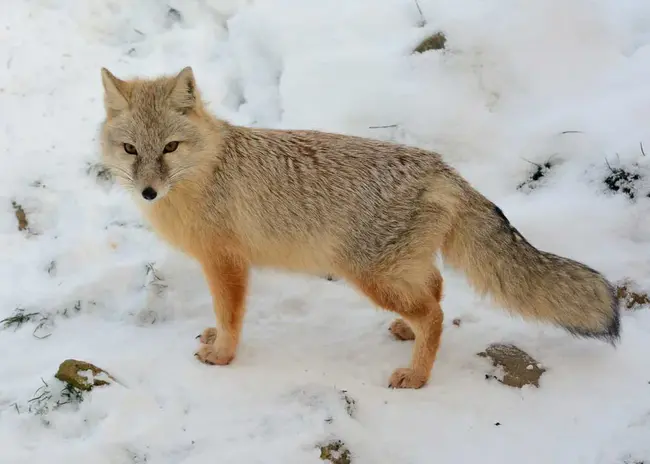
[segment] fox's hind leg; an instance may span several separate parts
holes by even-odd
[[[442,295],[442,277],[437,269],[429,267],[427,279],[407,279],[396,276],[371,275],[356,279],[355,284],[362,291],[374,302],[381,307],[399,314],[402,318],[394,322],[392,327],[398,326],[400,330],[411,329],[415,341],[410,366],[406,368],[396,369],[390,379],[390,387],[397,388],[420,388],[428,381],[439,346],[442,332],[443,314],[439,301]]]
[[[403,318],[398,318],[393,321],[389,327],[389,330],[396,339],[404,341],[415,339],[415,335],[410,325]],[[443,279],[437,268],[434,268],[433,276],[431,280],[431,290],[438,303],[440,304],[442,297],[443,283]]]
[[[207,328],[200,337],[201,345],[196,355],[198,359],[207,364],[225,365],[230,363],[235,356],[242,328],[245,309],[245,303],[248,281],[248,265],[241,260],[228,256],[208,256],[199,260],[203,268],[204,274],[210,288],[216,320],[216,327]]]

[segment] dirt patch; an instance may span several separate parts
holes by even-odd
[[[29,231],[29,224],[26,213],[23,207],[15,201],[12,201],[12,204],[18,224],[18,231]]]
[[[650,298],[646,292],[638,291],[633,290],[635,284],[631,281],[625,281],[616,286],[616,291],[617,297],[621,303],[625,305],[626,308],[630,310],[639,309],[639,307],[645,307],[650,305]]]
[[[320,459],[333,464],[351,464],[351,455],[345,444],[339,440],[335,440],[320,446]]]
[[[621,193],[632,199],[636,198],[637,192],[636,182],[642,178],[639,173],[621,168],[615,168],[609,167],[610,173],[604,180],[605,184],[610,191],[617,193]]]

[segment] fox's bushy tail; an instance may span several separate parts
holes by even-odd
[[[602,274],[579,262],[539,250],[529,243],[509,221],[498,207],[477,192],[473,191],[469,193],[470,199],[454,218],[454,224],[443,245],[442,251],[445,262],[465,273],[472,286],[482,295],[490,294],[497,304],[526,318],[550,323],[563,328],[577,336],[603,339],[614,345],[620,338],[620,323],[619,306],[614,287]]]

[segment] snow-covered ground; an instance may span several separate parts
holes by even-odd
[[[389,390],[386,382],[393,369],[407,363],[412,346],[392,340],[386,328],[393,315],[380,312],[343,282],[266,272],[255,272],[242,343],[234,364],[226,367],[205,366],[193,357],[200,331],[214,323],[209,294],[197,265],[159,241],[145,226],[127,194],[97,176],[97,128],[103,115],[100,67],[106,66],[119,77],[173,73],[190,64],[214,113],[237,124],[326,130],[394,140],[437,150],[504,211],[518,228],[538,247],[582,261],[604,272],[613,282],[631,278],[639,289],[650,289],[650,72],[650,2],[646,0],[262,0],[5,0],[0,13],[0,254],[0,319],[14,315],[18,307],[36,315],[27,323],[0,331],[0,463],[223,463],[321,463],[316,445],[333,437],[344,441],[357,464],[412,463],[571,463],[626,464],[650,462],[650,308],[623,311],[621,344],[615,349],[603,342],[575,339],[560,330],[514,320],[473,294],[461,276],[446,270],[445,333],[430,383],[421,390]],[[109,371],[120,383],[89,392],[82,403],[44,411],[32,398],[45,381],[52,391],[61,387],[52,376],[65,358],[85,359]],[[538,387],[516,389],[485,379],[491,363],[475,354],[494,342],[513,342],[547,367]],[[411,54],[422,39],[441,29],[447,36],[446,50]],[[607,187],[624,173],[632,177],[634,200]],[[357,402],[354,417],[348,417],[337,390],[345,390]],[[539,180],[517,188],[546,162],[551,166]],[[15,207],[25,212],[28,228],[19,232]]]

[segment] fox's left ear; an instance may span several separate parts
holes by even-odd
[[[192,67],[188,66],[181,70],[174,79],[174,85],[169,97],[173,105],[184,114],[196,108],[199,99]]]
[[[104,103],[106,111],[109,116],[113,116],[128,108],[129,104],[127,98],[127,83],[117,78],[109,71],[105,68],[102,68],[101,71],[103,87],[104,87]]]

